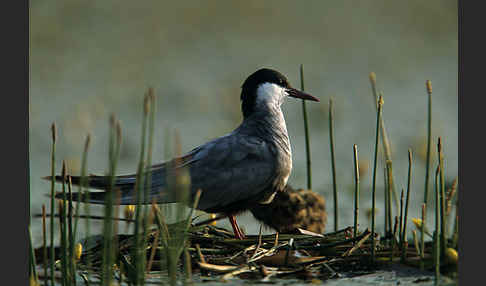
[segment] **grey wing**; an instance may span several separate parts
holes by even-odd
[[[255,137],[232,135],[221,137],[202,146],[191,152],[193,157],[189,165],[192,192],[195,193],[199,188],[203,191],[197,208],[203,210],[223,210],[229,205],[254,199],[262,196],[271,189],[276,176],[275,151],[273,147],[263,140]]]

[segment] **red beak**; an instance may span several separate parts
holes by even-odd
[[[292,97],[299,98],[306,100],[310,100],[318,102],[320,101],[319,99],[311,95],[293,88],[288,88],[287,90],[288,96]]]

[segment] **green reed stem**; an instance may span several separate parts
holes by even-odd
[[[457,215],[455,216],[454,225],[454,230],[452,238],[452,247],[456,249],[457,249],[458,236],[459,236],[458,216]],[[457,210],[456,213],[457,214]]]
[[[176,211],[176,216],[177,220],[184,220],[187,210],[186,206],[189,202],[191,193],[190,188],[190,178],[189,169],[185,168],[177,169],[175,176],[168,175],[170,178],[167,180],[173,180],[173,187],[178,195],[178,202],[175,209]],[[175,158],[171,163],[174,167],[181,163],[180,158],[182,155],[182,146],[180,134],[178,129],[174,129],[174,150]]]
[[[102,270],[103,268],[101,285],[111,285],[113,277],[113,267],[112,267],[114,259],[115,244],[113,220],[113,207],[115,191],[114,188],[116,177],[116,166],[117,166],[121,142],[121,128],[118,120],[116,120],[114,115],[110,116],[109,144],[110,142],[109,151],[109,176],[110,182],[109,189],[105,198],[105,219],[103,224],[104,236]]]
[[[66,191],[67,171],[66,163],[63,159],[62,164],[62,176],[63,180],[62,187],[62,206],[59,211],[60,211],[60,215],[61,239],[61,265],[63,281],[64,285],[69,285],[68,281],[70,281],[69,276],[68,260],[67,237],[67,227],[66,208],[67,202]]]
[[[45,275],[44,281],[44,285],[47,286],[48,284],[47,273],[48,273],[47,269],[48,265],[47,250],[47,243],[46,224],[46,211],[45,206],[46,205],[42,204],[42,223],[43,243],[43,257],[44,277]]]
[[[65,246],[65,242],[63,234],[65,226],[65,225],[63,221],[64,220],[63,215],[64,209],[63,200],[59,200],[58,203],[59,219],[60,241],[59,251],[60,253],[60,257],[61,279],[61,285],[68,285],[66,280],[67,278],[67,274],[65,268],[66,255]]]
[[[413,239],[416,252],[416,254],[419,258],[421,254],[419,243],[417,234],[416,230],[412,230]]]
[[[52,145],[51,156],[51,201],[50,205],[51,209],[50,226],[50,267],[51,285],[54,286],[55,284],[54,272],[55,268],[55,263],[54,240],[54,227],[55,201],[55,160],[56,144],[57,134],[56,125],[54,122],[51,126]]]
[[[86,172],[87,152],[89,147],[90,141],[90,135],[88,134],[86,139],[84,148],[82,156],[81,170],[81,174],[80,183],[78,187],[78,193],[81,194],[83,193],[86,184],[85,179],[86,181]],[[81,200],[78,200],[76,204],[75,217],[74,232],[73,230],[74,235],[74,239],[76,242],[77,228],[78,230],[79,215]]]
[[[373,176],[372,187],[372,231],[371,235],[372,239],[372,247],[371,254],[373,264],[375,261],[375,243],[376,245],[375,238],[375,215],[376,207],[375,209],[376,201],[376,176],[377,162],[378,150],[380,134],[380,130],[379,126],[381,119],[382,111],[383,99],[380,95],[378,102],[377,118],[375,143],[374,158]]]
[[[403,228],[403,232],[402,243],[404,244],[407,240],[407,231],[408,211],[409,203],[411,187],[412,179],[412,162],[413,164],[412,152],[410,148],[408,151],[409,166],[408,171],[407,193],[406,197],[405,210],[405,214]],[[406,251],[405,249],[402,253],[402,261],[405,261],[406,257]]]
[[[382,143],[384,151],[385,162],[390,161],[390,166],[392,163],[392,159],[390,142],[383,119],[381,119],[380,122],[381,135],[382,139]],[[378,108],[378,101],[379,97],[383,97],[383,92],[378,93],[376,87],[376,74],[372,71],[369,76],[372,89],[372,92],[374,96],[375,102],[375,107]],[[388,183],[391,189],[396,206],[398,210],[398,199],[397,194],[395,188],[393,176],[392,172],[392,168],[390,168],[390,174],[388,179]]]
[[[428,109],[427,132],[427,144],[426,163],[426,167],[424,195],[424,204],[427,204],[428,198],[429,176],[430,178],[430,167],[431,147],[431,143],[432,121],[432,86],[430,80],[426,80],[426,88],[428,95]]]
[[[395,246],[396,242],[396,237],[398,221],[398,217],[396,215],[395,218],[393,230],[392,236],[391,249],[391,254],[390,261],[393,261],[394,251]]]
[[[71,280],[71,284],[75,286],[76,285],[75,274],[75,269],[74,248],[75,243],[74,238],[73,231],[73,227],[72,220],[73,222],[73,217],[72,208],[73,210],[72,201],[72,180],[70,175],[68,175],[68,193],[69,197],[68,202],[68,234],[69,246],[68,265],[71,276],[70,275]]]
[[[312,188],[312,181],[311,160],[310,139],[309,130],[309,126],[305,100],[302,99],[302,107],[304,123],[305,139],[306,152],[307,172],[307,187],[310,191]],[[304,91],[304,79],[303,64],[301,64],[300,67],[300,76],[301,90]]]
[[[446,238],[447,237],[446,230],[446,224],[447,222],[445,216],[445,192],[444,169],[444,157],[442,147],[441,137],[439,137],[438,144],[438,150],[440,170],[439,172],[440,180],[440,214],[441,228],[440,232],[441,248],[441,256],[445,257],[445,251],[447,247],[447,243]]]
[[[192,275],[191,258],[188,251],[187,246],[188,231],[189,231],[191,224],[193,214],[199,203],[200,198],[202,191],[199,189],[196,193],[194,199],[193,205],[191,209],[187,218],[185,227],[183,231],[182,245],[179,247],[181,247],[184,254],[184,260],[186,276],[186,283],[184,284],[190,284],[192,280]]]
[[[84,197],[84,208],[87,218],[85,221],[86,237],[86,245],[90,245],[90,208],[88,203],[89,201],[90,192],[87,188],[87,179],[86,174],[87,158],[87,154],[90,146],[91,136],[88,134],[86,138],[82,158],[82,164],[80,184],[80,193],[85,190]],[[91,259],[89,254],[86,258],[86,263],[88,270],[91,266]],[[86,283],[87,286],[90,286],[90,275],[88,271],[85,276],[87,276]],[[76,225],[75,228],[76,230]]]
[[[149,115],[148,130],[149,128],[148,137],[148,143],[146,165],[146,172],[147,176],[145,180],[146,180],[146,185],[144,197],[146,202],[148,199],[152,184],[152,176],[150,172],[151,164],[152,160],[152,156],[154,132],[155,108],[155,99],[154,92],[153,88],[149,88],[147,96],[147,102],[149,111]],[[149,227],[147,223],[149,215],[149,209],[146,205],[145,210],[143,230],[143,235],[142,248],[145,249],[147,243],[148,233],[148,227]]]
[[[114,132],[115,118],[113,113],[110,118],[109,137],[109,176],[110,184],[105,197],[104,206],[103,236],[102,266],[101,285],[105,286],[109,286],[111,283],[113,270],[111,266],[110,253],[113,249],[111,244],[112,234],[113,230],[112,227],[111,219],[113,211],[113,189],[111,183],[113,175],[113,171],[114,143],[115,139]]]
[[[145,195],[144,189],[145,185],[144,180],[145,171],[144,173],[144,163],[145,149],[147,125],[149,110],[150,106],[148,100],[148,96],[144,96],[144,106],[142,124],[141,144],[139,164],[137,174],[136,193],[137,191],[136,200],[135,226],[134,233],[136,242],[132,251],[133,251],[134,263],[136,267],[135,276],[135,285],[144,285],[144,277],[145,263],[146,257],[145,252],[142,248],[142,244],[144,240],[140,233],[141,214],[142,208],[142,201],[149,199],[141,197]]]
[[[434,258],[435,264],[435,283],[437,286],[440,278],[440,241],[439,237],[440,227],[440,212],[439,214],[440,208],[440,204],[439,191],[440,193],[438,186],[439,185],[438,178],[439,176],[440,164],[437,168],[435,176],[435,225],[434,242],[435,250],[434,254],[435,254]]]
[[[192,280],[192,272],[191,257],[187,248],[184,248],[184,252],[183,250],[184,256],[184,271],[186,275],[185,283],[183,284],[187,284],[190,285]]]
[[[388,205],[387,203],[388,197],[387,193],[388,194],[387,190],[388,186],[387,182],[386,165],[384,169],[383,168],[384,174],[384,214],[384,231],[385,237],[388,232]]]
[[[355,143],[353,146],[354,155],[355,185],[355,197],[354,218],[354,237],[357,237],[358,232],[359,206],[359,202],[360,182],[359,166],[358,157],[358,153],[357,146]]]
[[[400,209],[399,226],[399,246],[402,250],[403,248],[403,242],[402,238],[403,234],[403,211],[404,195],[404,191],[402,188],[400,199]]]
[[[335,160],[334,143],[334,119],[333,102],[332,98],[330,98],[329,103],[329,126],[330,142],[331,162],[331,166],[333,182],[333,188],[334,210],[334,231],[338,231],[338,197],[337,188]]]
[[[29,237],[29,241],[30,259],[30,276],[33,276],[36,282],[38,282],[38,277],[36,267],[36,262],[35,253],[32,241],[32,235],[31,233],[30,222],[28,226]]]
[[[449,222],[449,218],[452,208],[452,201],[457,191],[458,179],[458,177],[456,176],[450,188],[447,193],[446,200],[446,218],[447,222]]]
[[[420,266],[421,270],[423,270],[425,266],[425,235],[424,230],[425,232],[426,218],[426,206],[427,206],[424,202],[422,205],[422,214],[421,218],[422,220],[422,224],[420,229],[421,235],[421,245],[420,249],[421,251],[420,258],[421,256]]]
[[[387,178],[386,183],[387,181],[386,190],[386,195],[387,193],[386,199],[387,211],[389,212],[385,214],[388,216],[388,224],[389,222],[388,228],[391,232],[392,224],[392,205],[391,201],[392,193],[392,188],[389,181],[393,180],[392,173],[392,161],[387,160],[386,163],[386,174]]]

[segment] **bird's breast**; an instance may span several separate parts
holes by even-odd
[[[292,158],[291,154],[290,149],[278,148],[279,152],[277,152],[276,169],[277,173],[275,185],[275,190],[280,191],[284,189],[287,183],[287,182],[292,170]]]

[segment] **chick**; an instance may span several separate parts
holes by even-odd
[[[318,233],[324,232],[327,219],[327,215],[325,207],[325,199],[317,193],[310,190],[299,189],[295,191],[291,186],[287,185],[284,191],[277,193],[270,204],[260,204],[250,209],[251,212],[256,219],[262,222],[267,226],[274,229],[279,232],[284,233],[290,233],[294,232],[299,228]]]

